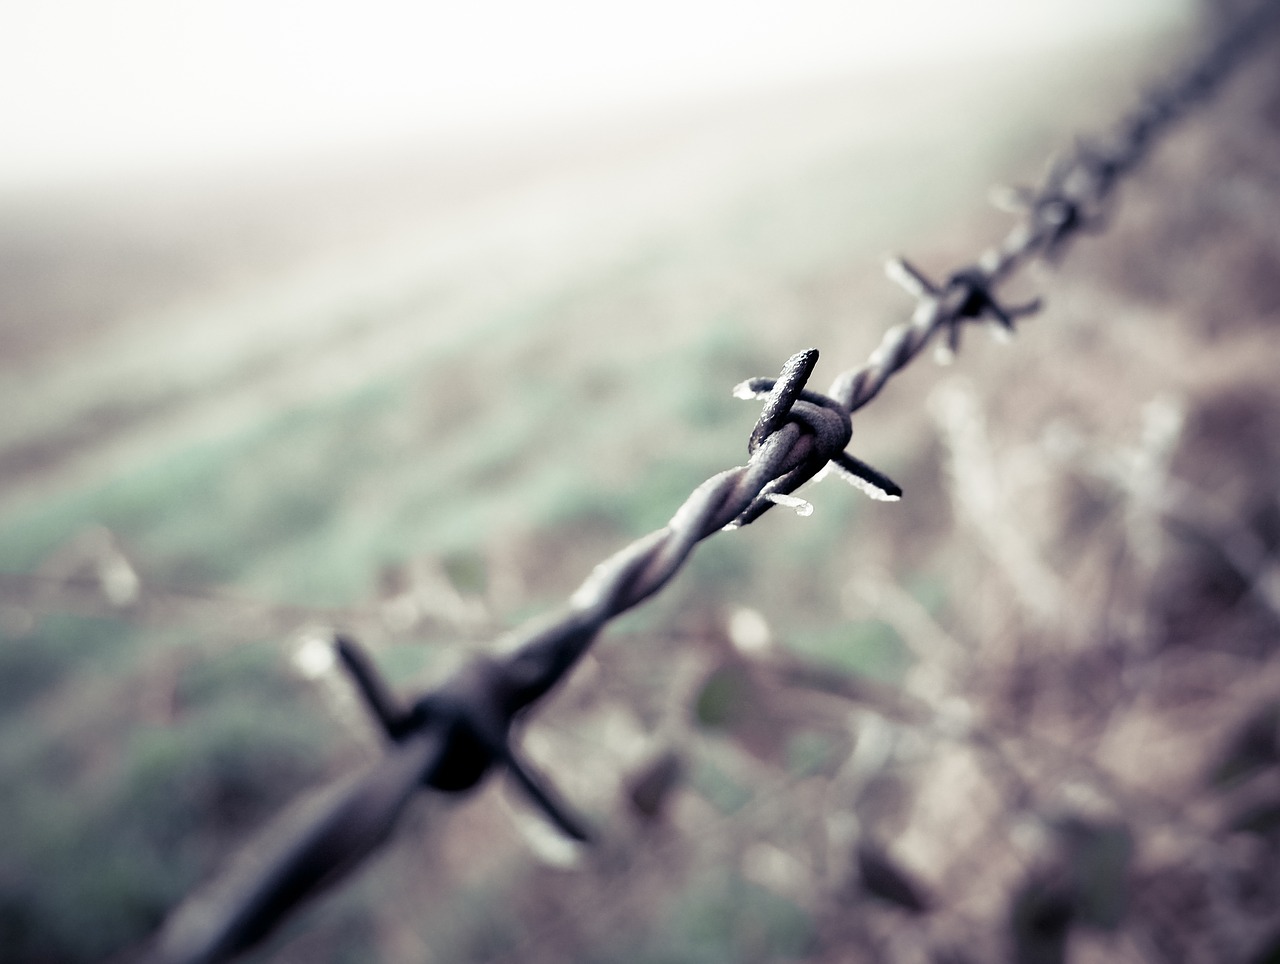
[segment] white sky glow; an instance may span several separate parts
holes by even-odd
[[[415,0],[43,0],[0,6],[0,185],[223,160],[466,125],[473,128],[518,123],[783,79],[800,79],[928,58],[970,59],[997,54],[1003,46],[1052,43],[1185,17],[1191,0],[965,0],[901,0],[889,4],[858,0],[651,0],[643,4],[577,0],[473,0],[464,3]]]

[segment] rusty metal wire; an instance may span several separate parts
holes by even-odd
[[[379,761],[299,804],[245,851],[211,886],[180,906],[143,955],[157,964],[212,964],[232,958],[264,938],[295,908],[351,870],[385,841],[409,799],[421,786],[449,793],[469,790],[495,768],[505,768],[554,825],[573,839],[588,840],[586,824],[522,758],[512,743],[512,726],[574,667],[607,622],[658,592],[678,572],[697,544],[718,531],[746,526],[779,503],[807,515],[810,505],[792,494],[798,487],[830,469],[877,499],[896,500],[902,490],[888,478],[846,451],[852,436],[851,415],[874,399],[891,379],[940,335],[943,356],[956,353],[964,325],[985,320],[1007,336],[1019,319],[1038,311],[1041,302],[1008,305],[996,288],[1033,259],[1057,260],[1075,236],[1100,229],[1118,183],[1140,165],[1163,133],[1210,94],[1280,18],[1280,3],[1268,1],[1237,21],[1195,66],[1151,93],[1104,138],[1080,144],[1053,164],[1040,187],[1014,192],[1020,220],[1000,244],[936,283],[904,258],[890,262],[887,273],[917,300],[910,321],[890,329],[865,364],[838,376],[825,395],[805,387],[819,355],[814,348],[791,357],[777,378],[754,378],[736,386],[735,396],[763,401],[763,410],[749,438],[747,462],[708,479],[685,500],[666,526],[637,540],[600,563],[560,610],[518,628],[491,654],[476,655],[443,684],[406,706],[392,693],[365,652],[349,637],[335,639],[336,653],[387,737],[389,749]]]

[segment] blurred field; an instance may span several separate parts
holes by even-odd
[[[355,631],[405,691],[429,685],[466,652],[564,598],[600,558],[665,520],[697,482],[739,461],[757,412],[728,393],[805,346],[822,349],[819,382],[860,361],[910,306],[881,276],[882,256],[904,250],[932,271],[963,263],[1001,235],[1008,220],[983,204],[992,183],[1034,180],[1051,151],[1106,123],[1170,62],[1164,37],[1001,64],[786,90],[488,144],[438,145],[213,183],[114,184],[73,195],[0,198],[0,399],[7,416],[0,430],[0,819],[0,945],[13,962],[93,961],[131,946],[295,794],[377,752],[377,740],[340,680],[294,656],[329,626]],[[373,868],[296,919],[256,960],[494,961],[995,960],[1054,961],[1029,945],[1066,905],[1073,960],[1249,960],[1275,928],[1280,590],[1271,557],[1280,536],[1276,315],[1280,293],[1277,71],[1265,54],[1127,186],[1108,230],[1029,283],[1051,306],[1006,347],[970,331],[955,371],[917,365],[855,422],[855,451],[904,483],[906,500],[886,507],[829,482],[811,490],[814,518],[776,511],[751,528],[711,540],[663,596],[619,622],[569,684],[529,725],[523,744],[603,832],[596,850],[570,853],[497,780],[461,804],[426,799]],[[875,892],[878,847],[926,883],[931,913]],[[1230,736],[1261,706],[1261,720],[1235,753]]]

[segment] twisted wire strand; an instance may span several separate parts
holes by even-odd
[[[641,537],[598,564],[560,610],[523,625],[500,641],[493,654],[478,655],[440,686],[405,708],[382,680],[372,660],[351,639],[336,638],[337,654],[391,744],[383,758],[289,813],[210,887],[182,904],[147,949],[143,958],[155,964],[213,964],[236,956],[268,935],[291,911],[352,869],[384,841],[414,791],[424,786],[451,793],[474,787],[495,765],[503,767],[556,826],[572,838],[587,839],[586,826],[511,746],[511,726],[571,670],[608,621],[660,591],[679,571],[698,543],[721,530],[742,527],[780,503],[806,514],[807,504],[790,493],[828,468],[879,499],[897,499],[902,492],[889,478],[845,451],[852,434],[851,416],[877,396],[888,382],[942,333],[944,357],[958,351],[962,326],[982,320],[1008,335],[1018,319],[1038,311],[1040,301],[1008,306],[994,289],[1034,258],[1058,259],[1074,236],[1099,229],[1117,184],[1136,169],[1162,133],[1208,96],[1280,18],[1280,0],[1268,0],[1237,21],[1195,66],[1144,99],[1101,143],[1079,142],[1073,152],[1052,164],[1040,188],[1015,193],[1021,217],[1002,242],[937,284],[903,258],[890,263],[887,273],[918,301],[909,322],[892,327],[864,364],[837,375],[827,395],[805,388],[819,354],[813,348],[791,357],[777,378],[753,378],[734,388],[739,398],[764,400],[763,410],[748,441],[748,461],[711,477],[694,490],[663,528]]]

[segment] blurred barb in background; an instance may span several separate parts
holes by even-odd
[[[1153,3],[661,4],[625,11],[585,5],[180,5],[48,3],[0,13],[0,770],[0,948],[14,962],[90,962],[129,949],[300,792],[358,769],[381,745],[324,644],[335,626],[357,635],[404,694],[425,689],[513,624],[560,603],[599,559],[664,521],[703,478],[740,462],[757,412],[729,395],[811,343],[823,349],[817,383],[857,363],[909,312],[879,265],[902,250],[931,277],[1000,239],[1009,221],[982,203],[993,183],[1034,184],[1052,153],[1107,125],[1205,37],[1227,5]],[[904,485],[903,503],[875,506],[836,485],[806,490],[813,518],[775,512],[750,528],[710,540],[662,595],[618,622],[519,738],[523,750],[602,831],[590,850],[563,843],[498,779],[457,806],[424,795],[368,872],[299,915],[257,957],[281,961],[1266,960],[1276,942],[1280,587],[1277,174],[1278,59],[1269,47],[1155,150],[1096,236],[1080,240],[1056,268],[1017,281],[1049,304],[1007,347],[968,337],[953,373],[917,365],[856,418],[856,450]]]

